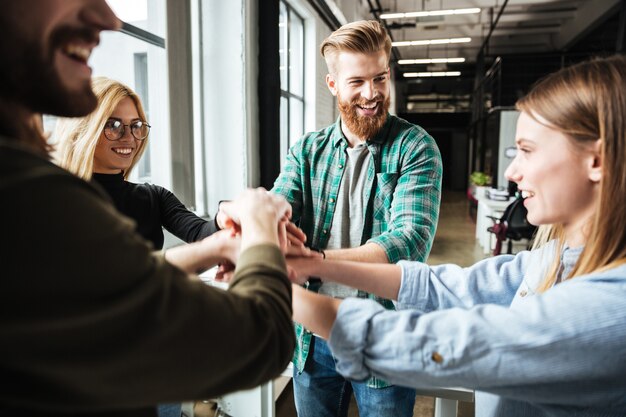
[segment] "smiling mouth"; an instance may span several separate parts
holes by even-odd
[[[522,198],[527,199],[525,198],[533,197],[535,194],[532,192],[523,190],[521,193]]]
[[[93,48],[89,46],[82,45],[74,43],[66,43],[62,49],[63,53],[71,59],[86,64],[91,54]]]
[[[373,103],[361,105],[358,105],[356,106],[363,110],[370,111],[376,109],[379,103],[380,102],[373,102]]]
[[[125,156],[129,155],[133,152],[133,148],[115,148],[111,149],[117,154]]]

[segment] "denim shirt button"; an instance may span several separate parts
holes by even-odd
[[[441,363],[443,362],[443,358],[440,353],[436,352],[433,352],[431,355],[431,359],[435,362],[440,364]]]
[[[526,290],[522,290],[519,295],[522,297],[525,297],[527,295],[527,291]]]

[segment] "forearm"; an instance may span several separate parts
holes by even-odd
[[[222,261],[224,257],[220,255],[218,247],[213,245],[209,246],[206,243],[198,242],[187,244],[172,248],[167,250],[164,255],[166,260],[180,269],[188,273],[196,273],[200,271],[208,269]]]
[[[374,294],[383,298],[397,300],[401,282],[402,270],[398,265],[392,264],[375,264],[346,261],[320,260],[318,261],[311,261],[312,268],[309,272],[311,276],[317,276],[321,278],[325,281],[331,281],[359,289]]]
[[[367,243],[363,245],[355,248],[337,249],[324,250],[326,259],[373,263],[388,263],[389,261],[386,252],[380,245],[373,243]]]
[[[293,320],[298,323],[302,324],[305,328],[314,333],[319,335],[325,339],[328,339],[332,327],[335,321],[337,313],[341,300],[336,299],[324,296],[308,291],[297,285],[293,285]]]

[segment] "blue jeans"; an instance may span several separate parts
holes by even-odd
[[[181,417],[182,409],[182,403],[173,403],[171,404],[159,404],[157,408],[158,417]]]
[[[321,338],[313,337],[304,370],[300,375],[295,368],[293,379],[295,405],[299,417],[346,417],[352,392],[354,393],[360,417],[412,417],[416,393],[413,389],[395,386],[379,389],[368,387],[365,382],[361,383],[348,381],[335,371],[335,361],[326,342]]]

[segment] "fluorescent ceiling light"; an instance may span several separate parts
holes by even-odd
[[[392,46],[396,47],[403,46],[413,46],[434,45],[439,44],[462,43],[466,43],[471,41],[472,38],[466,37],[464,38],[452,38],[438,39],[426,40],[404,41],[400,41],[392,42]]]
[[[381,14],[378,18],[385,19],[394,19],[409,18],[418,17],[437,16],[454,15],[469,14],[473,14],[480,13],[481,9],[479,8],[465,8],[463,9],[450,9],[444,10],[422,11],[418,12],[396,13]]]
[[[458,71],[447,71],[445,72],[413,72],[405,73],[402,75],[406,78],[425,77],[439,77],[456,76],[460,76],[462,72]]]
[[[460,57],[458,58],[441,58],[419,59],[404,59],[398,60],[398,64],[402,65],[411,64],[426,64],[449,63],[460,63],[465,62],[465,58]]]

